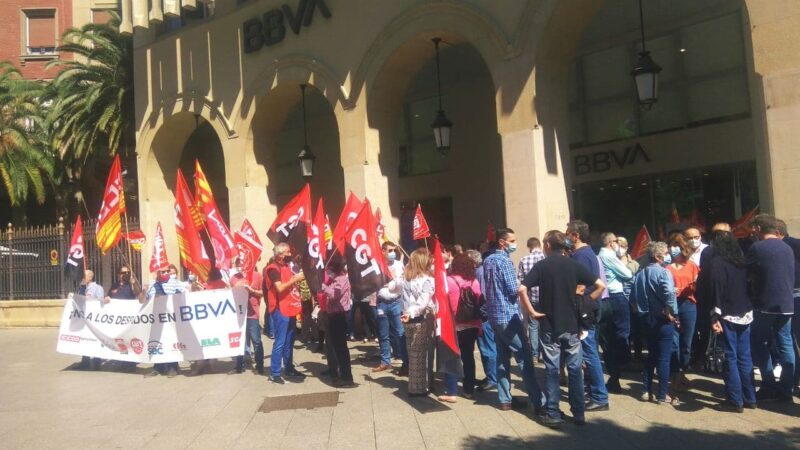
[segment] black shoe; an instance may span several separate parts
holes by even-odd
[[[741,413],[745,412],[743,406],[739,406],[731,402],[726,400],[717,405],[716,408],[717,410],[725,412]]]
[[[265,370],[262,366],[261,368],[257,368],[255,369],[255,373],[262,376],[265,375]]]
[[[232,369],[227,373],[229,374],[241,374],[244,372],[244,368],[242,367],[237,367],[233,369]]]
[[[178,375],[177,371],[174,367],[170,367],[167,372],[166,375],[168,378],[172,378]]]
[[[278,384],[282,385],[286,383],[284,379],[282,377],[278,376],[270,376],[269,378],[269,382],[271,383]]]
[[[756,403],[752,403],[744,402],[744,405],[743,405],[745,409],[749,409],[753,410],[757,409],[757,405]]]
[[[622,388],[619,382],[619,380],[609,379],[609,380],[606,384],[607,392],[612,393],[618,394],[622,392]]]
[[[756,392],[756,398],[758,402],[763,402],[776,401],[780,399],[779,395],[775,392],[769,390],[761,389]]]
[[[572,418],[575,425],[579,426],[583,426],[586,425],[586,421],[584,416],[577,416]]]
[[[144,375],[144,377],[148,378],[158,376],[162,374],[156,370],[152,370]]]
[[[587,412],[591,412],[608,411],[610,408],[608,403],[602,404],[592,401],[588,401],[590,402],[586,403],[585,410]]]
[[[549,416],[545,416],[541,421],[543,425],[548,427],[551,428],[559,428],[563,425],[564,421],[562,418],[558,417],[559,418],[554,418]]]
[[[289,370],[285,370],[284,372],[284,376],[291,378],[304,378],[307,376],[306,375],[300,372],[295,369],[291,369]]]

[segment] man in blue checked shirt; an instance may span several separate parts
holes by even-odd
[[[521,364],[523,380],[529,398],[538,415],[543,411],[544,398],[534,374],[531,350],[525,338],[523,322],[520,316],[520,307],[518,299],[518,290],[519,286],[514,265],[509,256],[517,247],[516,240],[513,230],[509,228],[501,228],[496,231],[496,246],[494,252],[483,260],[486,304],[489,321],[495,334],[495,342],[497,349],[497,371],[498,393],[501,410],[511,410],[513,398],[510,391],[510,361],[512,354]],[[529,301],[523,307],[530,316],[534,316],[534,311]]]

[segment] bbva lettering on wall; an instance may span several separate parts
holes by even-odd
[[[266,46],[268,47],[282,42],[286,34],[286,25],[290,27],[294,34],[299,35],[302,26],[309,27],[312,22],[314,11],[318,8],[323,17],[328,18],[332,17],[330,10],[324,0],[300,0],[295,12],[286,4],[266,12],[261,19],[256,18],[245,21],[242,26],[243,38],[243,46],[245,53],[255,52]]]
[[[623,169],[641,162],[650,163],[651,159],[644,149],[638,142],[627,147],[623,150],[614,149],[599,151],[588,154],[576,155],[574,158],[574,173],[578,176],[605,172],[614,169]]]

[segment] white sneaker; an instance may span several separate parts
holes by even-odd
[[[778,379],[779,381],[782,372],[782,368],[779,364],[775,366],[773,370],[773,374],[777,382]]]
[[[756,375],[760,377],[761,375],[760,369],[758,367],[754,367],[754,375]]]

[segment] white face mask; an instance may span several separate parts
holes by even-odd
[[[623,247],[618,247],[616,251],[617,256],[620,258],[624,257],[627,253],[627,249]]]
[[[177,279],[177,274],[170,274],[169,279],[174,281],[175,280]]]
[[[700,238],[696,238],[694,239],[690,239],[689,241],[689,245],[692,249],[696,249],[700,247],[701,243],[701,239]]]
[[[195,274],[189,274],[188,276],[188,280],[191,282],[195,282],[197,278]]]

